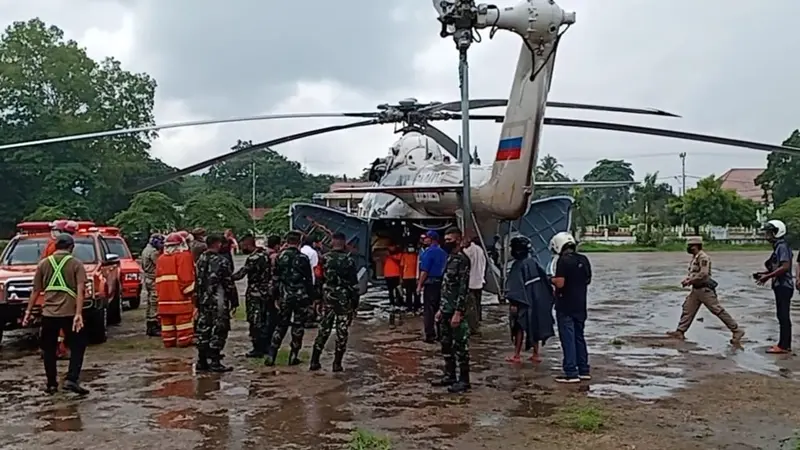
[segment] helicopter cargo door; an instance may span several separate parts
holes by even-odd
[[[545,269],[551,265],[552,256],[549,246],[550,241],[555,234],[565,231],[569,231],[571,226],[572,210],[574,199],[568,196],[555,196],[533,201],[526,214],[519,219],[511,223],[510,236],[522,235],[530,239],[534,253],[539,262]]]
[[[343,233],[347,240],[347,247],[354,256],[358,268],[359,290],[362,295],[367,292],[369,277],[369,222],[365,220],[338,210],[318,205],[305,203],[296,203],[291,205],[291,228],[307,235],[318,236],[322,239],[322,244],[325,250],[330,250],[332,234],[339,232]]]
[[[519,219],[510,223],[506,223],[499,229],[499,235],[505,237],[505,251],[507,258],[506,270],[510,270],[511,262],[508,245],[513,237],[520,235],[530,238],[534,254],[540,264],[551,274],[550,267],[552,263],[552,256],[548,246],[552,237],[559,232],[570,231],[572,210],[574,199],[567,196],[557,196],[537,200],[532,202],[525,215]],[[499,293],[498,282],[502,281],[499,271],[493,264],[487,268],[485,291],[495,294]]]

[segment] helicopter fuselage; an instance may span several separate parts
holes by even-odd
[[[458,185],[463,181],[461,162],[450,162],[440,146],[434,139],[415,131],[408,131],[390,149],[390,155],[376,164],[383,165],[383,172],[377,186],[394,187],[406,186],[423,188],[427,186]],[[408,192],[397,194],[367,193],[359,205],[358,216],[367,219],[416,219],[453,218],[461,207],[461,194],[456,192]],[[488,181],[491,176],[492,165],[471,165],[471,185],[476,187]]]

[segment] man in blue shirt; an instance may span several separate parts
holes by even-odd
[[[759,272],[753,275],[757,278],[757,284],[762,285],[771,280],[771,285],[775,296],[777,315],[780,331],[778,344],[767,349],[767,353],[783,354],[791,352],[791,339],[792,335],[791,324],[791,300],[793,296],[794,287],[792,271],[792,251],[785,239],[787,230],[785,224],[778,220],[769,220],[762,229],[765,233],[765,237],[773,246],[773,253],[765,263],[766,272]]]
[[[417,287],[417,292],[422,295],[423,303],[423,314],[425,342],[434,343],[438,338],[435,322],[435,316],[440,307],[442,284],[448,253],[440,247],[438,234],[434,231],[427,231],[426,236],[430,241],[429,247],[421,254],[420,259],[419,275]]]

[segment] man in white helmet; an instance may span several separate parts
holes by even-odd
[[[556,318],[563,355],[562,366],[563,374],[555,378],[558,383],[578,383],[582,380],[591,380],[587,346],[584,335],[584,329],[587,318],[587,293],[592,275],[591,266],[588,258],[576,251],[577,242],[569,232],[559,232],[550,240],[550,249],[558,258],[556,262],[552,282],[556,289],[556,299],[555,304]]]
[[[754,275],[759,285],[763,285],[770,281],[775,297],[777,314],[780,330],[778,344],[767,349],[767,353],[780,354],[791,353],[791,300],[793,296],[794,288],[792,269],[792,251],[785,239],[787,229],[785,224],[779,220],[770,220],[762,228],[765,234],[765,238],[773,245],[773,251],[769,259],[765,263],[766,272],[759,272]]]

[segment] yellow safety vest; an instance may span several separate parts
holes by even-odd
[[[73,298],[77,298],[77,293],[70,288],[69,287],[66,282],[63,275],[63,269],[68,261],[73,257],[69,255],[64,256],[60,261],[56,261],[55,257],[51,255],[47,258],[53,270],[53,275],[44,291],[47,292],[64,292],[73,297]]]

